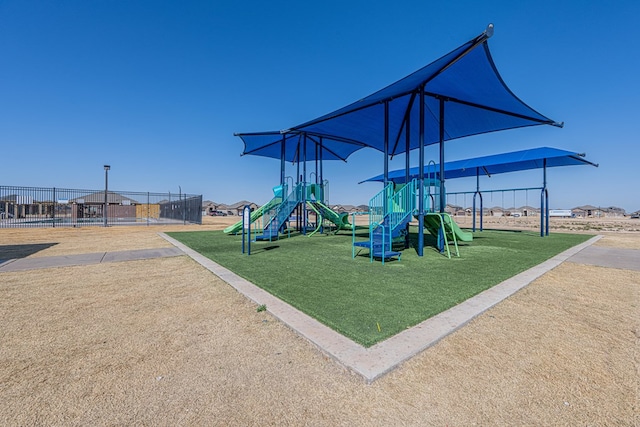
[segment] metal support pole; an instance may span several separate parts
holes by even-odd
[[[389,165],[389,103],[387,100],[384,104],[384,186],[386,187],[388,183]]]
[[[107,214],[108,208],[108,172],[110,169],[110,165],[104,165],[105,175],[105,187],[104,206],[104,210],[103,214],[104,220],[104,227],[107,227],[108,223],[108,212]]]
[[[301,195],[302,207],[301,211],[302,213],[302,221],[303,235],[306,235],[307,225],[307,209],[306,205],[307,193],[307,173],[306,168],[307,164],[307,160],[306,156],[307,152],[307,135],[305,132],[303,143],[303,172],[304,176],[303,183],[303,194]]]
[[[543,162],[544,183],[543,183],[545,195],[545,215],[546,219],[545,228],[545,235],[548,236],[549,234],[549,201],[547,183],[547,160],[546,158],[542,160],[544,161]]]
[[[445,164],[444,141],[444,131],[445,119],[444,115],[445,101],[442,97],[439,100],[440,109],[439,126],[439,139],[440,183],[440,213],[445,212],[446,203],[445,184]]]
[[[315,145],[315,177],[314,184],[316,184],[318,183],[319,163],[318,145],[316,143]]]
[[[476,196],[479,192],[479,167],[476,167],[476,175],[477,181],[476,192],[475,192],[473,197],[472,214],[472,231],[475,232],[476,230]]]
[[[409,185],[410,165],[410,114],[408,114],[405,125],[405,183],[407,185]],[[409,225],[408,222],[406,227],[405,244],[405,249],[408,249],[410,246]],[[412,190],[414,191],[413,195],[414,199],[412,202],[415,203],[415,188]],[[415,204],[413,204],[414,208],[414,212],[411,213],[411,215],[415,215]]]
[[[321,200],[320,200],[324,205],[325,201],[325,188],[323,174],[323,147],[322,143],[323,141],[321,136],[319,140],[320,142],[320,150],[319,154],[320,158],[320,172],[319,179],[322,191],[321,192]]]
[[[482,233],[483,229],[483,197],[481,192],[479,193],[480,201],[480,230]]]
[[[57,188],[53,187],[53,197],[52,201],[53,205],[52,208],[53,209],[52,214],[52,227],[55,228],[56,221],[55,220],[55,214],[57,201],[56,194],[56,189]]]
[[[419,91],[419,176],[418,183],[419,187],[418,212],[418,256],[422,257],[424,248],[424,174],[425,154],[424,143],[425,125],[424,118],[425,108],[424,104],[425,100],[424,85],[421,85]]]
[[[541,190],[540,213],[541,218],[540,227],[540,236],[543,237],[545,236],[545,228],[548,236],[548,193],[546,185],[547,184],[546,173],[546,157],[543,161],[543,186]]]
[[[444,142],[444,129],[445,119],[444,114],[445,102],[444,98],[439,98],[439,153],[440,171],[439,175],[440,181],[440,213],[444,213],[446,206],[445,181],[445,165]],[[445,241],[444,230],[440,227],[438,235],[438,240],[437,245],[440,252],[444,252],[445,248]]]
[[[286,151],[285,150],[286,138],[285,134],[282,135],[281,150],[281,162],[280,181],[280,185],[284,185],[285,181],[285,155]]]
[[[386,215],[389,211],[389,200],[390,194],[385,192],[388,184],[389,164],[389,103],[387,100],[384,105],[384,183],[385,193],[383,201],[383,215]]]
[[[410,113],[407,117],[405,125],[405,182],[407,183],[409,182],[410,174]]]

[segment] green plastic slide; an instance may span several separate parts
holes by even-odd
[[[454,232],[458,241],[469,242],[473,241],[473,233],[463,231],[451,217],[450,215],[444,214],[442,216],[446,233],[449,240],[453,240],[453,234]],[[437,239],[440,226],[440,221],[437,215],[433,214],[425,215],[424,222],[424,227]]]
[[[276,196],[270,201],[264,205],[259,208],[254,210],[251,214],[250,219],[251,223],[253,223],[262,216],[264,212],[269,210],[279,204],[282,200],[281,196]],[[234,234],[240,232],[242,229],[243,224],[243,220],[241,220],[236,223],[224,229],[223,232],[228,234],[230,233]]]
[[[317,201],[312,203],[314,203],[320,212],[323,217],[328,220],[335,224],[338,228],[338,230],[352,230],[352,224],[348,220],[348,214],[346,213],[339,214],[334,211],[322,203]]]

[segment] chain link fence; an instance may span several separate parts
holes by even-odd
[[[0,186],[0,228],[14,227],[71,227],[125,225],[198,224],[202,224],[202,195],[195,195],[179,193],[159,193],[120,191],[90,190],[55,188]]]

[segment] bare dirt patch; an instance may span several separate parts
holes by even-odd
[[[640,272],[565,263],[371,386],[331,361],[303,339],[271,317],[186,256],[171,258],[0,274],[0,424],[5,425],[483,425],[638,425],[640,316]],[[95,239],[102,248],[140,248],[160,244],[156,233],[167,228],[112,227],[56,234],[59,248],[94,251]],[[38,230],[20,230],[23,234],[11,234],[12,243],[51,241],[51,235],[38,236]],[[5,244],[6,230],[0,230],[0,240]],[[196,228],[223,226],[218,223]]]

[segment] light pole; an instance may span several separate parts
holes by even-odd
[[[104,227],[107,227],[108,215],[107,216],[108,200],[108,172],[110,169],[110,165],[104,165],[105,175],[105,189],[104,206],[104,210],[103,214],[104,220]]]

